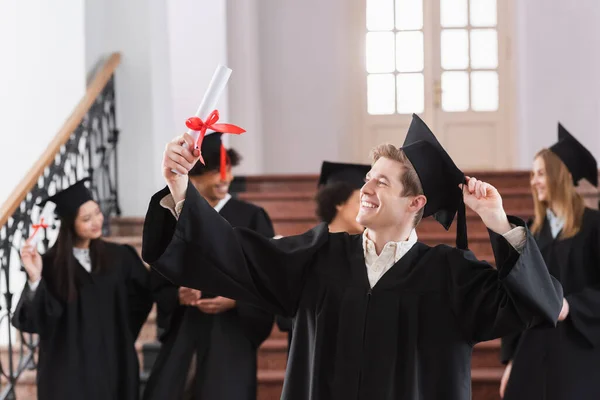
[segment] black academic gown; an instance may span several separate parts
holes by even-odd
[[[180,306],[178,302],[178,288],[154,271],[153,279],[158,308],[158,322],[164,330],[160,338],[163,344],[144,392],[144,400],[181,399],[193,354],[196,354],[195,399],[236,400],[256,400],[257,381],[256,377],[257,371],[256,360],[258,347],[269,335],[273,326],[273,314],[239,301],[234,309],[215,315],[204,314],[195,307]],[[248,228],[266,237],[273,238],[274,232],[270,218],[262,208],[232,197],[220,211],[221,216],[232,226]],[[196,262],[200,268],[203,262],[199,257]]]
[[[152,307],[152,297],[149,285],[149,274],[133,247],[106,242],[105,249],[111,260],[109,267],[103,272],[90,274],[80,264],[75,277],[81,283],[76,300],[65,302],[55,294],[52,282],[54,278],[52,257],[47,254],[43,256],[42,278],[38,287],[32,294],[27,283],[14,313],[13,325],[24,332],[37,333],[40,337],[37,376],[37,392],[39,400],[104,400],[108,399],[123,400],[139,400],[139,365],[134,343]]]
[[[173,282],[262,305],[277,314],[294,317],[293,338],[282,399],[322,400],[373,399],[466,400],[471,398],[471,352],[475,343],[522,330],[539,321],[554,325],[561,309],[562,291],[559,283],[551,278],[533,238],[527,230],[525,245],[520,255],[501,235],[490,233],[498,270],[475,259],[472,253],[443,245],[431,247],[419,242],[388,271],[372,289],[368,282],[361,236],[342,233],[329,234],[326,224],[322,224],[302,235],[278,239],[266,239],[248,230],[233,229],[218,216],[190,185],[181,215],[176,224],[169,212],[160,207],[159,200],[169,192],[166,188],[153,197],[145,220],[143,258]],[[511,217],[511,223],[523,226],[523,221]],[[197,265],[196,258],[206,260],[201,266]]]
[[[560,281],[564,289],[565,296],[570,306],[569,316],[555,328],[537,329],[528,330],[522,334],[504,338],[502,342],[502,362],[513,360],[513,367],[505,394],[505,400],[600,400],[600,211],[585,209],[582,226],[578,234],[568,239],[553,238],[547,220],[536,239],[551,274]]]

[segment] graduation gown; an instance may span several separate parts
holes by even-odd
[[[77,297],[71,301],[65,302],[56,295],[53,284],[54,266],[52,257],[47,254],[43,256],[42,280],[34,293],[26,284],[14,314],[13,325],[21,331],[40,334],[37,374],[37,392],[39,400],[104,400],[108,399],[123,400],[139,400],[139,365],[134,343],[152,307],[152,297],[149,285],[149,273],[134,249],[130,246],[105,242],[105,250],[110,258],[110,265],[100,273],[89,273],[79,264],[75,279],[80,283]]]
[[[256,399],[257,381],[256,351],[259,346],[269,335],[273,326],[273,314],[239,301],[235,308],[216,315],[205,314],[195,307],[183,306],[179,305],[178,288],[161,275],[154,272],[152,278],[158,306],[158,322],[163,331],[160,337],[163,344],[144,392],[144,400],[181,399],[193,354],[196,354],[195,399],[244,400]],[[248,228],[266,237],[273,237],[274,233],[271,220],[263,209],[254,205],[231,197],[219,213],[231,226]],[[201,267],[203,260],[199,257],[196,264]],[[207,297],[207,293],[203,291],[203,298]]]
[[[553,238],[549,224],[546,219],[540,234],[535,237],[551,274],[560,281],[564,289],[565,296],[570,306],[570,312],[566,320],[558,323],[557,328],[536,329],[528,330],[522,334],[503,338],[502,345],[502,362],[513,360],[513,367],[505,394],[505,400],[573,400],[600,400],[600,212],[590,209],[585,209],[581,230],[577,235],[568,239]]]
[[[535,323],[555,324],[561,308],[562,290],[559,283],[551,278],[533,238],[527,230],[525,245],[520,255],[501,235],[490,233],[498,270],[475,259],[472,253],[443,245],[431,247],[419,242],[388,271],[371,290],[368,280],[361,236],[329,232],[325,223],[301,235],[279,239],[267,239],[245,229],[232,228],[217,215],[192,186],[188,186],[183,210],[176,224],[171,213],[161,208],[158,201],[170,192],[165,188],[152,198],[145,221],[143,251],[144,259],[173,282],[261,305],[277,314],[294,318],[293,338],[282,398],[321,400],[374,399],[465,400],[471,397],[471,352],[475,343],[525,329]],[[511,217],[511,223],[523,226],[523,221]],[[200,267],[196,259],[206,260]]]

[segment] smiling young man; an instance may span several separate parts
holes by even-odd
[[[167,144],[163,161],[163,171],[168,187],[153,196],[145,222],[143,252],[145,260],[173,282],[261,305],[277,314],[294,317],[293,339],[282,398],[319,400],[342,399],[470,399],[470,361],[474,343],[524,329],[536,323],[555,324],[562,306],[562,288],[550,275],[532,237],[521,220],[506,216],[499,193],[489,184],[471,178],[461,191],[465,178],[428,128],[417,116],[413,117],[403,148],[380,146],[374,152],[373,164],[361,192],[362,203],[357,219],[366,229],[363,234],[329,233],[326,225],[322,224],[302,235],[275,240],[264,238],[247,230],[230,228],[198,194],[185,175],[197,160],[198,152],[190,153],[182,144],[192,145],[191,137],[184,135]],[[458,246],[466,249],[465,204],[477,212],[489,229],[497,267],[478,261],[470,251],[443,245],[430,247],[418,241],[414,229],[422,216],[432,215],[448,229],[458,211]],[[175,223],[172,214],[158,204],[168,198],[181,210]]]

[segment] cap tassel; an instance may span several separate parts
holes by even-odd
[[[220,149],[220,175],[221,181],[225,181],[226,177],[227,157],[227,153],[225,148],[223,144],[221,144]]]
[[[467,224],[466,217],[466,213],[463,194],[461,188],[460,204],[459,202],[457,213],[457,226],[456,247],[463,250],[468,250]]]

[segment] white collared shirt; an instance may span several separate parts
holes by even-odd
[[[222,209],[232,197],[228,192],[225,197],[217,203],[214,207],[215,211],[217,211],[219,214]]]
[[[413,228],[409,236],[406,241],[396,242],[390,242],[386,243],[380,255],[377,255],[375,245],[368,237],[368,228],[363,233],[363,246],[364,254],[368,277],[371,288],[373,288],[383,275],[409,251],[418,240],[416,232]]]
[[[553,238],[556,238],[563,228],[564,226],[564,219],[560,218],[555,214],[554,215],[553,211],[548,208],[546,210],[546,215],[550,226],[551,232]]]

